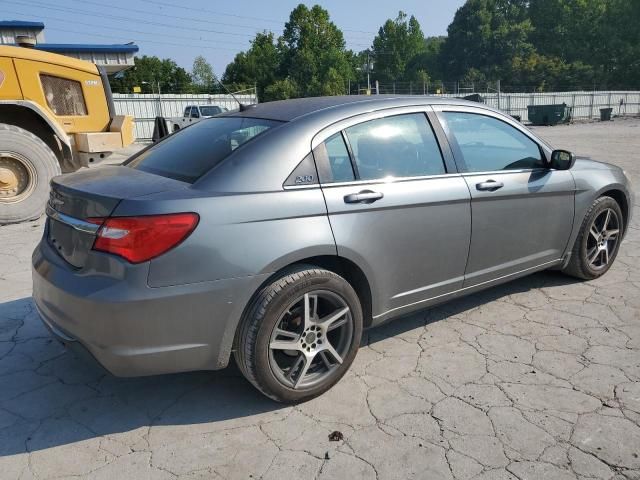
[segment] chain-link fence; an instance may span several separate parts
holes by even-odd
[[[238,108],[238,101],[244,104],[257,104],[257,92],[253,89],[234,93],[235,98],[227,94],[163,94],[159,95],[153,94],[113,94],[115,107],[117,114],[133,116],[135,121],[135,135],[136,141],[142,142],[151,140],[154,126],[155,116],[172,117],[182,116],[186,107],[190,105],[216,105],[231,110]]]

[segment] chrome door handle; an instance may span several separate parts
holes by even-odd
[[[505,185],[501,182],[499,182],[492,180],[487,180],[489,181],[481,182],[476,184],[476,189],[482,191],[495,191],[503,187]]]
[[[374,192],[369,190],[365,190],[358,193],[347,194],[344,198],[344,203],[372,203],[384,197],[383,192]]]

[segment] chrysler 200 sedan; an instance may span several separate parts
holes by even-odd
[[[584,280],[603,276],[615,259],[634,205],[629,182],[620,168],[553,149],[511,117],[481,105],[452,99],[377,96],[313,98],[267,103],[208,119],[178,132],[145,149],[120,166],[78,172],[53,179],[44,235],[33,255],[33,296],[43,321],[63,342],[83,347],[114,375],[129,376],[224,368],[232,355],[248,380],[264,394],[278,401],[299,402],[326,392],[344,375],[357,353],[363,330],[392,318],[551,267]]]

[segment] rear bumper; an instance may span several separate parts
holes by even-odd
[[[56,337],[72,347],[77,343],[86,349],[105,369],[118,376],[139,376],[195,370],[213,370],[225,367],[228,362],[236,326],[251,295],[262,281],[262,276],[257,276],[151,289],[146,283],[148,267],[135,269],[127,278],[111,278],[99,273],[73,271],[46,241],[42,241],[33,253],[33,298],[43,321]]]

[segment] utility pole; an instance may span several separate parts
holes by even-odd
[[[362,67],[357,67],[357,71],[362,71],[362,68],[364,68],[366,72],[367,76],[367,95],[371,95],[371,85],[370,74],[373,68],[372,67],[372,63],[370,57],[370,50],[366,50],[367,55],[367,59],[366,63],[367,64]],[[360,88],[358,83],[358,94],[360,94]]]
[[[367,76],[367,87],[368,93],[370,96],[371,92],[370,73],[371,69],[370,52],[369,48],[368,50],[367,48],[367,62],[366,66]]]
[[[163,117],[163,112],[161,95],[160,84],[159,80],[156,79],[156,81],[158,92],[158,103],[160,115],[160,117]]]

